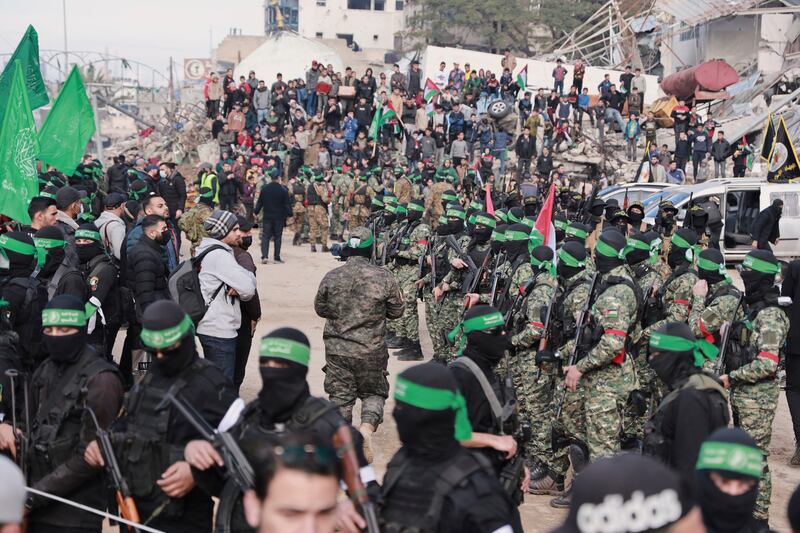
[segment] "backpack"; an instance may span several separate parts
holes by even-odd
[[[215,290],[208,303],[203,299],[199,278],[202,261],[207,254],[218,249],[226,249],[220,245],[212,245],[197,256],[180,263],[175,271],[171,273],[168,279],[168,289],[171,297],[189,316],[195,325],[199,323],[207,312],[210,302],[216,298],[224,283]]]

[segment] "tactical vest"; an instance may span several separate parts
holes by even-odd
[[[484,250],[480,250],[473,240],[467,247],[466,253],[472,260],[477,268],[479,269],[487,255],[491,253],[491,248],[487,245]],[[480,293],[488,293],[491,289],[488,277],[484,275],[475,288],[475,292]],[[474,280],[474,276],[478,272],[470,272],[464,276],[464,286],[462,286],[462,290],[464,291],[468,290],[469,286]]]
[[[669,462],[669,457],[673,442],[662,433],[665,411],[667,406],[677,398],[682,391],[691,388],[701,391],[716,391],[718,394],[712,396],[713,400],[712,409],[723,415],[723,419],[727,417],[728,412],[727,393],[723,386],[710,375],[703,373],[697,373],[691,375],[681,386],[664,397],[652,418],[646,423],[643,453],[656,457],[665,462]]]
[[[292,186],[292,194],[295,201],[302,204],[305,200],[306,192],[304,188],[300,182],[295,182]]]
[[[681,276],[689,272],[694,272],[689,263],[683,263],[673,270],[654,296],[649,296],[642,321],[644,328],[666,318],[667,312],[664,300],[667,291],[672,282]]]
[[[33,366],[38,363],[41,358],[40,350],[42,325],[41,313],[47,302],[43,300],[46,293],[40,280],[32,277],[25,278],[19,277],[5,280],[2,284],[4,287],[17,286],[25,290],[25,296],[21,309],[25,311],[28,318],[22,325],[18,325],[14,328],[19,337],[19,345],[25,354],[24,363]]]
[[[571,294],[581,286],[591,286],[591,279],[585,277],[566,287],[561,297],[556,299],[555,303],[556,307],[554,315],[556,323],[552,329],[554,336],[551,346],[558,347],[562,346],[570,339],[574,339],[577,331],[577,326],[574,314],[570,312],[565,303]]]
[[[483,455],[463,449],[456,454],[431,468],[422,470],[419,475],[402,475],[409,470],[409,461],[405,449],[401,448],[392,459],[387,468],[382,489],[379,509],[380,515],[381,531],[385,533],[433,533],[439,530],[442,509],[446,498],[457,488],[466,488],[470,482],[470,477],[481,471],[492,477],[496,476],[491,464]]]
[[[321,197],[318,193],[316,189],[316,184],[310,184],[307,189],[306,193],[307,197],[308,206],[324,205]]]
[[[600,282],[595,293],[598,297],[593,299],[590,308],[593,307],[597,300],[605,291],[614,286],[621,284],[628,286],[633,292],[635,296],[637,304],[637,308],[633,318],[626,331],[625,342],[623,350],[614,362],[620,364],[623,362],[625,353],[633,353],[634,349],[633,342],[631,336],[639,323],[639,319],[640,313],[643,308],[643,297],[641,289],[634,281],[627,277],[621,276],[609,276]],[[599,343],[605,331],[600,323],[591,325],[591,333],[587,351],[579,351],[585,355],[588,351]]]
[[[82,404],[81,391],[93,377],[103,372],[111,372],[118,374],[116,367],[107,361],[93,348],[86,346],[76,362],[67,366],[56,363],[50,359],[44,362],[35,375],[31,386],[39,398],[39,407],[35,414],[30,432],[30,481],[35,482],[43,478],[75,455],[81,444],[81,433],[85,426],[94,428]]]
[[[770,307],[776,307],[784,311],[777,303],[777,297],[768,297],[749,307],[749,311],[743,320],[734,322],[731,327],[730,339],[727,348],[724,372],[728,374],[750,363],[756,359],[758,354],[756,347],[750,344],[750,340],[752,324],[760,312]],[[774,379],[773,375],[764,379]]]
[[[503,290],[498,299],[497,307],[500,312],[504,314],[508,311],[513,302],[514,298],[511,296],[512,292],[519,289],[510,285],[516,273],[521,266],[529,261],[529,256],[525,253],[521,253],[511,262],[510,271],[508,277],[503,280]]]
[[[357,188],[353,193],[353,201],[355,205],[360,206],[366,206],[368,198],[367,191],[367,186],[366,184]]]
[[[147,373],[141,383],[134,386],[124,404],[124,432],[112,432],[113,443],[122,474],[128,482],[133,498],[155,502],[160,501],[166,505],[161,514],[165,516],[181,516],[183,509],[183,500],[168,498],[156,483],[166,469],[183,456],[177,456],[169,438],[170,423],[182,415],[176,412],[171,404],[163,402],[165,395],[170,389],[175,396],[207,368],[214,365],[204,359],[197,358],[191,365],[179,374],[169,386],[157,387],[152,384],[155,374]]]

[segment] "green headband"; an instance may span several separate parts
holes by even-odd
[[[425,209],[424,206],[418,204],[413,202],[407,204],[407,208],[409,211],[424,212]]]
[[[81,229],[76,230],[74,235],[76,239],[82,238],[91,240],[100,241],[101,237],[99,231],[96,231]]]
[[[508,218],[508,214],[504,210],[500,209],[500,210],[495,211],[495,216],[499,218],[502,222],[507,222]]]
[[[506,324],[502,314],[498,310],[490,313],[473,317],[465,320],[456,325],[447,335],[448,339],[452,344],[460,334],[458,352],[458,356],[462,353],[466,344],[466,335],[472,332],[489,330]]]
[[[371,205],[375,206],[384,207],[384,203],[379,199],[377,197],[373,197],[371,203]]]
[[[453,202],[457,202],[458,201],[458,197],[457,195],[449,194],[442,194],[441,197],[443,201]]]
[[[446,217],[449,218],[458,218],[462,220],[466,219],[466,214],[464,211],[453,209],[448,209],[446,212]]]
[[[0,248],[24,255],[34,255],[36,252],[35,246],[9,237],[6,235],[0,235]]]
[[[399,215],[400,214],[407,214],[408,212],[407,208],[405,206],[398,204],[394,209],[394,213]]]
[[[570,224],[566,221],[555,219],[553,221],[554,228],[562,230],[566,232],[569,225]]]
[[[672,244],[684,249],[690,249],[694,247],[692,245],[678,234],[677,233],[672,236],[671,243]]]
[[[50,308],[42,310],[42,326],[45,327],[57,326],[62,327],[76,327],[78,328],[86,326],[87,321],[86,313],[82,310],[61,309]]]
[[[180,323],[175,326],[161,330],[154,330],[143,328],[140,335],[142,342],[147,346],[154,349],[161,349],[169,347],[177,343],[188,332],[193,330],[193,324],[189,316],[184,314],[183,318]]]
[[[41,191],[38,195],[38,196],[47,198],[52,199],[54,200],[56,197],[56,195],[49,192],[43,191]]]
[[[495,241],[496,242],[503,242],[507,241],[505,232],[495,229],[492,233],[491,236],[491,240]]]
[[[553,275],[557,274],[556,273],[556,268],[555,263],[551,260],[546,260],[542,261],[532,256],[530,258],[530,264],[537,268],[541,271],[545,271],[549,272]]]
[[[705,360],[714,360],[719,353],[718,348],[711,343],[704,339],[699,339],[691,340],[680,337],[668,335],[658,332],[652,332],[650,339],[650,347],[659,350],[678,352],[685,352],[692,351],[694,358],[694,365],[701,368]]]
[[[397,203],[397,199],[395,196],[385,195],[384,198],[384,204],[387,205],[396,205]]]
[[[448,220],[446,216],[442,215],[438,218],[438,224],[440,225],[444,225],[448,224]]]
[[[472,201],[469,207],[476,210],[483,210],[483,204],[479,202],[475,201]]]
[[[763,468],[763,455],[759,449],[740,444],[712,441],[705,441],[701,447],[696,466],[696,470],[721,470],[740,474],[756,478],[760,478]]]
[[[395,389],[394,399],[418,408],[433,411],[453,410],[455,414],[455,438],[460,441],[469,440],[472,436],[472,428],[468,417],[465,398],[459,392],[429,387],[412,382],[402,376],[398,376]]]
[[[577,259],[568,252],[563,248],[560,248],[558,255],[559,261],[569,267],[578,268],[583,268],[586,264],[585,260],[582,261]]]
[[[632,250],[637,250],[650,251],[651,247],[649,243],[636,239],[629,238],[627,241],[627,246]]]
[[[202,194],[201,192],[199,195],[199,197],[204,198],[211,198],[215,195],[214,194],[212,190],[210,190]]]
[[[513,212],[511,211],[509,211],[507,215],[507,219],[512,222],[515,223],[520,223],[521,221],[521,219],[515,216]]]
[[[371,247],[374,241],[374,237],[371,233],[368,238],[363,240],[357,237],[350,237],[347,244],[348,248],[361,249]]]
[[[746,255],[742,264],[743,268],[747,268],[759,272],[766,274],[776,274],[780,272],[780,266],[779,264],[760,259],[749,254]]]
[[[493,218],[482,215],[478,215],[475,219],[475,225],[482,225],[491,228],[496,228],[496,222]]]
[[[521,223],[527,226],[532,229],[535,228],[536,222],[536,221],[528,217],[525,217],[519,221]]]
[[[530,253],[536,247],[544,244],[544,237],[537,229],[533,229],[528,237],[529,241],[528,242],[528,247]]]
[[[624,259],[626,256],[629,250],[627,246],[622,249],[618,251],[612,246],[606,243],[602,239],[598,239],[595,247],[595,251],[601,255],[606,257]]]
[[[526,241],[530,238],[530,234],[522,231],[514,230],[506,230],[505,235],[505,239],[507,242]]]
[[[308,367],[310,358],[310,346],[288,339],[277,337],[265,337],[261,339],[260,352],[260,357],[265,358],[279,358],[298,363]]]
[[[584,230],[571,225],[565,229],[566,236],[567,235],[583,239],[587,239],[589,233]]]
[[[44,238],[40,238],[34,237],[34,244],[36,248],[51,249],[65,247],[68,243],[64,240]]]
[[[704,270],[713,272],[717,272],[725,278],[725,280],[728,284],[732,284],[733,281],[729,274],[728,274],[724,263],[717,263],[711,260],[698,256],[698,260],[697,264],[698,268]]]

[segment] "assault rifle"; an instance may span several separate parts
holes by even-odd
[[[523,287],[521,287],[511,306],[504,317],[505,327],[503,328],[507,331],[512,331],[514,317],[517,313],[531,292],[535,284],[534,283],[533,279],[529,279]]]
[[[551,299],[547,307],[542,321],[543,325],[543,329],[538,348],[539,352],[548,348],[552,332],[553,318],[553,311],[556,304],[558,293],[558,288],[555,287]]]
[[[430,256],[431,258],[431,285],[435,287],[435,257],[433,257],[433,251],[435,247],[435,235],[431,235],[428,240],[424,254],[419,259],[418,281],[423,279],[425,274],[425,266],[426,258]],[[421,285],[417,290],[417,299],[421,301],[423,300],[423,288]]]
[[[578,217],[577,217],[579,222],[592,226],[594,226],[592,212],[591,213],[592,206],[597,196],[599,189],[599,185],[595,184],[593,187],[589,197],[585,200]]]
[[[367,525],[367,533],[380,533],[379,524],[374,506],[368,495],[360,476],[360,469],[349,425],[342,424],[335,432],[332,437],[332,443],[342,463],[343,477],[350,498],[360,506]]]
[[[723,375],[725,366],[725,362],[731,338],[734,323],[735,323],[737,314],[742,304],[744,297],[744,292],[740,292],[736,306],[726,329],[722,337],[719,354],[718,354],[714,368],[714,374],[717,376]]]
[[[99,444],[105,467],[108,476],[111,481],[115,491],[115,497],[121,517],[131,522],[141,523],[138,510],[126,480],[123,476],[116,457],[113,448],[108,432],[101,427],[94,411],[87,403],[88,389],[84,387],[80,392],[83,407],[89,414],[94,424],[96,437]],[[127,526],[128,531],[134,528]]]
[[[387,259],[391,259],[396,253],[401,239],[409,227],[408,221],[404,221],[394,234],[390,240],[388,236],[388,228],[384,239],[384,243],[381,258],[381,266],[385,266]],[[392,252],[389,252],[390,248]]]
[[[17,380],[22,376],[22,382],[24,397],[23,411],[25,427],[25,432],[29,432],[31,429],[29,417],[29,403],[27,374],[12,368],[5,371],[5,375],[9,378],[11,393],[11,401],[12,431],[15,436],[16,462],[25,476],[27,477],[28,467],[28,454],[29,440],[25,433],[19,429],[19,425],[17,419],[17,405],[16,398]]]
[[[499,275],[498,268],[501,263],[503,252],[501,252],[496,255],[491,275],[490,305],[494,305],[496,297],[499,280]]]

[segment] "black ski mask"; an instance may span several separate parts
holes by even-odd
[[[568,265],[566,261],[560,256],[556,267],[558,276],[563,279],[568,280],[572,278],[576,275],[584,271],[585,267],[575,266]],[[574,242],[564,243],[562,247],[563,252],[559,252],[560,254],[565,252],[577,261],[582,262],[586,260],[586,253],[585,249],[580,243]]]
[[[45,279],[51,278],[64,260],[66,255],[65,245],[66,245],[63,231],[58,226],[45,226],[36,232],[34,238],[38,248],[43,247],[46,251],[45,261],[41,268],[39,277]],[[64,245],[56,245],[63,241]]]
[[[778,290],[775,284],[775,275],[778,270],[777,261],[772,252],[765,250],[753,250],[747,254],[742,265],[741,276],[745,290],[745,299],[749,306],[768,299],[772,299],[777,296]],[[768,266],[764,263],[775,265],[775,272],[766,272],[759,270],[755,268],[764,268],[759,265]],[[759,263],[750,267],[751,261]]]
[[[615,227],[609,227],[602,232],[595,249],[595,260],[598,271],[603,275],[624,264],[625,260],[619,256],[619,252],[625,248],[626,244],[626,239]]]
[[[699,371],[694,365],[694,360],[692,351],[679,352],[651,347],[651,353],[648,359],[648,363],[659,378],[673,390],[686,378]],[[673,322],[656,329],[657,333],[674,337],[679,337],[687,340],[694,341],[695,337],[688,325],[684,323]]]
[[[42,344],[50,359],[58,364],[70,364],[78,360],[86,345],[86,321],[84,305],[76,297],[64,294],[56,296],[48,302],[42,315],[42,327],[56,326],[77,328],[77,332],[73,334],[56,336],[42,333]]]
[[[284,422],[290,419],[293,413],[310,394],[306,379],[308,370],[309,341],[303,333],[293,328],[280,328],[262,338],[260,357],[260,372],[262,379],[262,387],[258,396],[258,400],[263,422],[269,424]]]
[[[153,354],[152,371],[155,376],[170,378],[177,376],[185,369],[190,366],[197,357],[194,340],[194,328],[192,322],[182,309],[174,302],[167,300],[159,300],[150,305],[142,319],[142,330],[141,337],[144,348]]]
[[[700,251],[698,263],[698,275],[699,279],[706,281],[709,287],[718,283],[726,279],[725,275],[719,272],[719,268],[715,270],[703,268],[705,266],[712,266],[707,263],[708,261],[717,265],[724,265],[724,257],[720,251],[712,248]]]
[[[694,230],[687,228],[680,228],[675,233],[672,238],[670,249],[667,256],[667,260],[669,267],[673,270],[682,265],[691,261],[691,256],[687,257],[687,251],[697,243],[697,235]]]
[[[513,224],[506,229],[506,238],[505,247],[509,260],[513,261],[522,254],[527,254],[528,244],[528,237],[530,230],[525,224]]]

